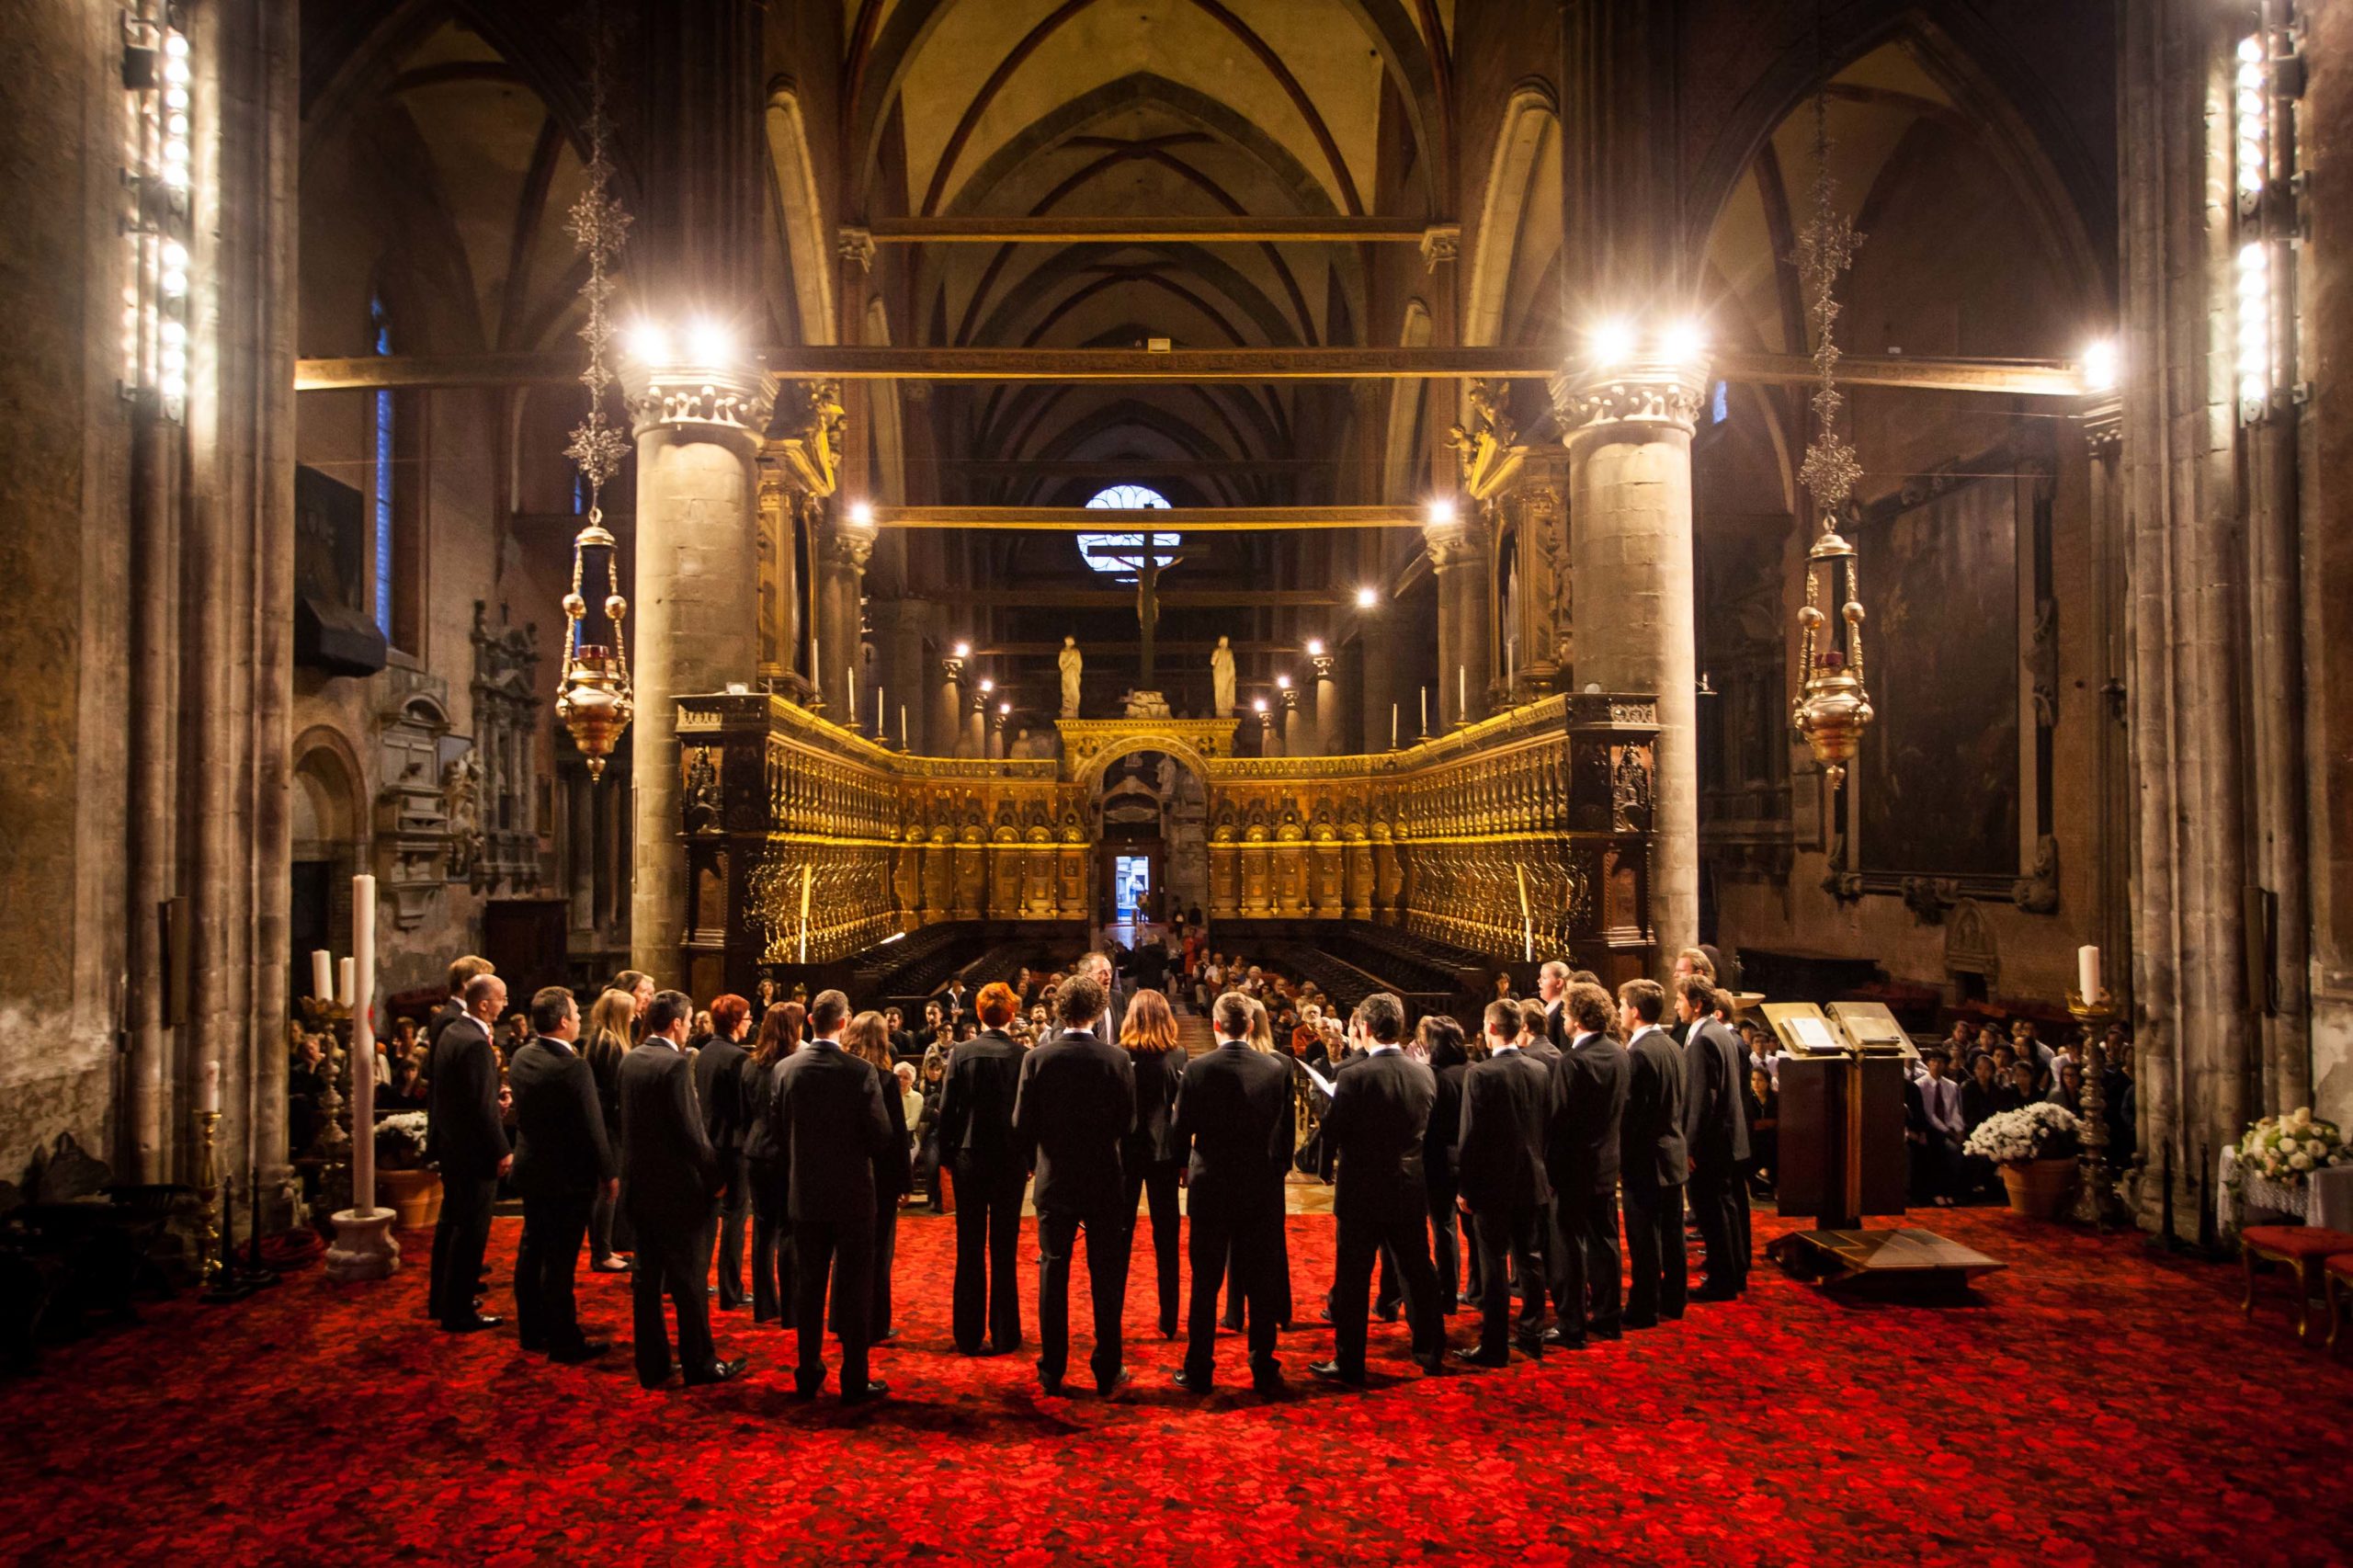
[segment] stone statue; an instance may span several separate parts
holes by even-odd
[[[1235,665],[1228,636],[1221,635],[1211,656],[1215,716],[1220,719],[1232,718],[1235,698]]]
[[[1075,719],[1079,712],[1083,656],[1076,645],[1074,637],[1066,635],[1058,660],[1061,687],[1062,718]]]
[[[475,753],[470,749],[451,760],[443,769],[440,789],[448,833],[447,875],[450,881],[472,879],[483,844],[479,814],[480,764]]]

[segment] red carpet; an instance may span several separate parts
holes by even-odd
[[[721,1347],[756,1358],[750,1381],[709,1391],[642,1392],[629,1370],[626,1277],[583,1276],[585,1309],[617,1350],[592,1369],[563,1369],[518,1352],[509,1329],[456,1340],[421,1320],[422,1267],[377,1287],[335,1288],[313,1267],[244,1306],[164,1305],[141,1325],[53,1352],[42,1374],[0,1388],[0,1560],[69,1562],[990,1562],[1014,1568],[1074,1559],[1143,1564],[1414,1560],[1464,1555],[1547,1563],[1586,1554],[1654,1562],[2346,1562],[2353,1511],[2353,1364],[2331,1365],[2294,1342],[2276,1295],[2252,1326],[2235,1314],[2235,1271],[2154,1261],[2132,1237],[2098,1239],[1981,1209],[1924,1221],[2010,1262],[1971,1308],[1844,1305],[1760,1268],[1748,1299],[1584,1353],[1426,1381],[1411,1373],[1402,1329],[1374,1325],[1374,1388],[1361,1395],[1313,1385],[1305,1366],[1329,1352],[1321,1324],[1285,1337],[1292,1394],[1271,1403],[1233,1386],[1204,1403],[1169,1385],[1178,1349],[1151,1335],[1147,1287],[1131,1286],[1131,1364],[1141,1379],[1123,1403],[1040,1395],[1029,1354],[970,1362],[946,1349],[950,1221],[910,1216],[900,1228],[901,1343],[875,1356],[894,1397],[860,1411],[790,1397],[790,1335],[722,1313]],[[1290,1221],[1294,1289],[1312,1304],[1328,1278],[1330,1220]],[[498,1222],[493,1309],[502,1311],[517,1221]],[[1241,1345],[1222,1336],[1220,1377],[1243,1380]]]

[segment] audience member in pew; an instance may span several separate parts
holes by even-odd
[[[2048,1103],[2059,1106],[2072,1115],[2082,1116],[2082,1070],[2074,1061],[2058,1058],[2059,1065],[2055,1082],[2045,1096]]]
[[[913,1032],[905,1027],[903,1010],[895,1006],[882,1010],[891,1051],[896,1060],[920,1055],[920,1045]]]
[[[1747,1187],[1755,1197],[1771,1199],[1778,1172],[1777,1157],[1779,1109],[1778,1091],[1769,1074],[1764,1068],[1752,1068],[1747,1074],[1748,1090],[1747,1102],[1751,1153],[1746,1170]]]
[[[1493,977],[1489,1001],[1518,1001],[1519,997],[1507,972],[1497,971]]]
[[[2038,1100],[2040,1096],[2037,1090],[2034,1070],[2027,1062],[2012,1062],[2006,1077],[1997,1086],[1995,1107],[1996,1112],[2017,1109]]]

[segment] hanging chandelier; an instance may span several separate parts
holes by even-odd
[[[633,716],[633,698],[623,626],[629,605],[620,587],[616,542],[602,518],[601,494],[628,453],[628,437],[606,417],[607,395],[615,377],[611,367],[610,264],[624,244],[631,218],[609,189],[613,171],[608,153],[602,29],[597,28],[585,188],[570,210],[567,226],[588,266],[580,291],[585,319],[578,334],[587,348],[587,361],[580,379],[587,393],[587,417],[573,431],[566,453],[581,475],[587,522],[575,537],[570,589],[563,602],[567,626],[557,713],[586,763],[592,780],[600,780],[611,753]],[[602,576],[602,639],[584,639],[582,627],[589,608],[583,585]]]
[[[1814,176],[1812,216],[1798,236],[1796,262],[1813,334],[1817,384],[1811,400],[1815,429],[1799,473],[1821,516],[1820,528],[1808,554],[1805,603],[1800,611],[1802,688],[1792,706],[1792,722],[1836,791],[1874,715],[1865,681],[1858,556],[1836,528],[1861,472],[1856,450],[1840,436],[1836,418],[1844,401],[1835,376],[1839,355],[1833,331],[1839,308],[1834,289],[1861,237],[1835,205],[1836,184],[1829,173],[1826,93],[1814,99]],[[1840,594],[1844,639],[1822,607],[1825,587]]]

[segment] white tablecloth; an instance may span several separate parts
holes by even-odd
[[[2235,1149],[2226,1149],[2222,1153],[2216,1198],[2218,1227],[2226,1233],[2241,1228],[2243,1210],[2252,1209],[2290,1214],[2318,1227],[2353,1232],[2353,1165],[2334,1166],[2309,1176],[2304,1188],[2279,1187],[2256,1177],[2247,1177],[2234,1192],[2229,1181],[2236,1167]]]

